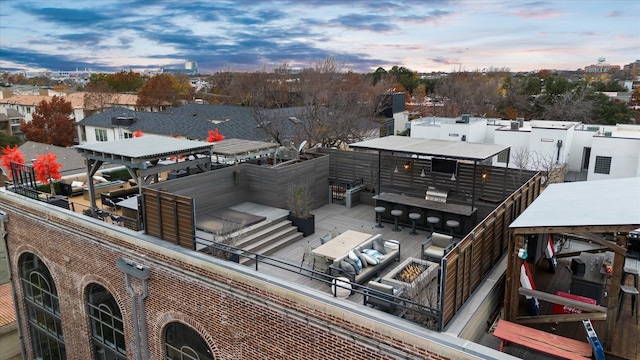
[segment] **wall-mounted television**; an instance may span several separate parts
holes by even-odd
[[[446,174],[457,174],[458,168],[458,161],[449,159],[439,158],[435,157],[431,159],[431,171],[434,172]]]

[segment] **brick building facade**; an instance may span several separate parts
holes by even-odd
[[[258,273],[244,266],[219,260],[140,233],[134,232],[10,193],[0,192],[0,210],[8,220],[0,228],[7,244],[13,286],[18,303],[18,316],[27,360],[35,358],[32,309],[25,297],[25,259],[37,258],[50,274],[59,305],[59,330],[63,335],[64,348],[68,359],[86,359],[97,358],[88,301],[90,289],[103,288],[110,293],[121,314],[126,355],[120,353],[121,358],[134,359],[142,358],[163,359],[167,356],[168,325],[177,324],[198,334],[213,359],[363,359],[457,359],[476,358],[477,354],[488,353],[498,357],[502,355],[490,349],[436,332],[432,332],[413,324],[398,322],[395,316],[327,296],[320,297],[309,289]],[[125,260],[148,271],[148,280],[140,280],[134,276],[127,279],[116,263]],[[49,328],[49,337],[56,331],[54,325],[42,325]]]

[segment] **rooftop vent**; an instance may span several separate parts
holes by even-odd
[[[519,130],[520,127],[520,123],[517,121],[512,121],[510,122],[511,130]]]
[[[516,120],[519,124],[519,127],[523,127],[524,125],[524,118],[516,118]]]
[[[124,126],[126,127],[130,126],[135,123],[136,119],[137,118],[131,117],[119,116],[121,117],[112,117],[111,119],[112,121],[112,125],[120,126]]]

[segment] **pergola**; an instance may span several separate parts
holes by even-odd
[[[110,163],[124,165],[132,178],[137,179],[140,195],[142,191],[142,184],[152,176],[156,179],[160,172],[182,169],[194,166],[203,167],[207,169],[211,169],[211,159],[214,143],[153,135],[143,135],[145,136],[119,140],[77,145],[73,147],[85,158],[91,208],[96,208],[95,190],[92,178],[104,163]],[[158,166],[160,159],[185,157],[184,161]]]
[[[510,226],[511,239],[508,246],[508,258],[504,301],[505,319],[509,321],[516,321],[518,314],[518,301],[520,295],[532,296],[540,299],[595,312],[578,314],[543,315],[525,320],[529,322],[579,321],[587,319],[597,319],[606,321],[605,347],[609,350],[618,309],[619,289],[626,254],[627,233],[640,227],[640,177],[630,178],[554,184],[548,186],[535,200]],[[612,233],[617,236],[615,242],[606,240],[601,236],[591,236],[589,240],[601,246],[603,251],[610,251],[614,252],[613,270],[606,309],[563,298],[543,292],[520,287],[520,270],[523,260],[518,257],[518,250],[524,247],[524,236],[530,234],[557,234],[560,233],[582,234],[591,233]]]
[[[371,150],[376,150],[378,153],[378,178],[377,191],[380,192],[380,180],[381,158],[382,152],[386,152],[411,155],[438,157],[456,160],[474,161],[474,170],[472,190],[472,201],[471,206],[473,209],[475,200],[476,172],[478,162],[491,158],[505,150],[509,151],[510,147],[506,145],[481,143],[475,143],[463,141],[454,141],[431,139],[425,139],[400,136],[388,136],[355,143],[348,145],[352,148]],[[506,165],[508,168],[508,161]]]

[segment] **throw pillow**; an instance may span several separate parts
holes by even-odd
[[[350,257],[345,257],[344,261],[345,261],[353,266],[356,275],[361,273],[361,268],[356,265],[355,261],[349,258]]]
[[[378,250],[370,249],[365,249],[365,253],[370,256],[380,261],[384,259],[384,255],[377,251]]]
[[[82,187],[84,183],[79,181],[72,181],[71,186],[75,188]]]
[[[365,258],[367,263],[372,266],[378,265],[380,261],[376,258],[367,254],[366,251],[360,254]],[[369,249],[367,250],[371,250],[373,249]]]
[[[368,266],[368,262],[366,258],[363,256],[366,255],[361,252],[357,252],[356,254],[359,258],[361,262],[363,268],[366,268]]]
[[[350,274],[355,274],[355,267],[346,261],[344,260],[343,259],[340,263],[340,267],[345,273]]]
[[[383,240],[380,236],[373,241],[373,249],[384,255],[384,254],[388,253],[387,252],[384,246],[384,238]]]
[[[348,254],[348,258],[355,262],[356,267],[357,265],[358,272],[362,270],[363,266],[361,261],[358,256],[357,256],[353,250],[351,250]]]

